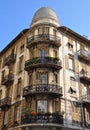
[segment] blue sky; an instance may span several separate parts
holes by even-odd
[[[82,35],[84,35],[88,36],[89,39],[90,37],[90,0],[0,0],[0,51],[12,40],[16,37],[16,35],[20,33],[23,29],[28,28],[30,24],[34,14],[40,7],[47,6],[54,10],[56,13],[59,19],[61,27],[62,26],[66,26],[78,33]]]

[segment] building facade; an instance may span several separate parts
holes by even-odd
[[[60,26],[57,16],[53,10],[47,7],[41,7],[35,14],[33,18],[29,29],[25,29],[18,34],[0,53],[0,130],[43,130],[86,130],[90,130],[90,40],[82,36],[68,28],[64,26]]]

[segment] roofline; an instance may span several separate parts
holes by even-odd
[[[20,38],[22,37],[20,36],[22,36],[26,33],[27,33],[29,29],[25,29],[21,31],[9,44],[0,52],[0,56],[6,51],[13,45],[14,45],[16,41]]]
[[[75,32],[67,27],[63,26],[60,26],[62,27],[57,28],[65,34],[70,35],[74,38],[81,42],[85,42],[89,47],[90,45],[90,40],[86,38]]]

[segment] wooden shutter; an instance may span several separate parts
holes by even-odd
[[[14,89],[14,100],[16,100],[16,98],[17,92],[16,94],[17,90],[16,92],[17,88],[17,84],[15,84]]]
[[[79,69],[78,60],[76,59],[74,59],[74,63],[75,73],[79,73]]]
[[[36,104],[35,100],[32,100],[32,102],[31,109],[35,111],[36,111]]]
[[[11,126],[13,124],[14,114],[14,107],[13,106],[9,109],[8,113],[9,117],[8,115],[8,124]]]
[[[42,27],[39,27],[38,30],[38,34],[42,34]]]
[[[66,69],[69,69],[69,56],[67,54],[65,57],[65,65]]]
[[[18,76],[19,68],[19,62],[17,62],[16,65],[16,73]]]
[[[79,49],[84,50],[84,46],[81,42],[80,47],[81,48]]]
[[[73,40],[70,38],[68,38],[68,42],[72,45],[73,45]]]
[[[20,95],[23,96],[23,90],[24,84],[24,80],[22,80],[21,83],[21,88]]]
[[[22,60],[22,70],[24,70],[25,61],[25,57],[23,55]]]
[[[60,111],[60,102],[59,101],[55,101],[55,111],[58,112]]]
[[[49,56],[49,48],[47,48],[46,51],[46,56]]]
[[[11,87],[10,90],[10,95],[9,93],[10,97],[12,97],[13,87]]]
[[[5,112],[4,121],[4,125],[6,125],[8,121],[8,111]]]

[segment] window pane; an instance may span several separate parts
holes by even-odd
[[[47,74],[43,73],[41,73],[40,76],[40,83],[42,84],[46,84],[47,82]]]
[[[69,58],[69,69],[74,70],[74,66],[73,59]]]
[[[47,101],[45,100],[38,100],[37,103],[37,112],[47,112]]]
[[[6,125],[7,124],[8,112],[5,112],[4,121],[4,125]]]
[[[14,121],[18,121],[18,107],[15,108],[14,117]]]
[[[46,50],[40,50],[40,57],[45,57],[46,55]]]

